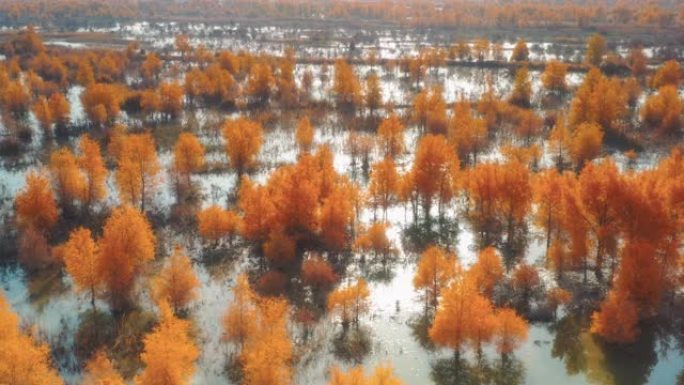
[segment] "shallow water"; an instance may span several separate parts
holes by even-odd
[[[315,323],[310,340],[301,341],[299,327],[292,325],[292,334],[296,336],[301,360],[295,364],[295,384],[300,385],[324,385],[329,367],[334,364],[346,367],[361,363],[368,368],[390,361],[405,384],[450,384],[449,368],[455,367],[452,352],[425,346],[418,324],[423,314],[423,304],[412,283],[417,255],[404,249],[407,212],[403,206],[390,208],[388,235],[398,252],[396,260],[385,266],[372,262],[350,264],[345,273],[346,278],[364,276],[370,282],[371,310],[361,321],[361,333],[368,343],[368,353],[345,360],[333,348],[342,328],[326,316]],[[562,314],[558,323],[532,323],[528,339],[505,365],[491,348],[485,349],[483,368],[504,378],[506,384],[599,384],[604,385],[673,384],[684,369],[681,332],[656,325],[645,330],[634,348],[616,349],[597,342],[587,332],[585,323]],[[23,325],[35,325],[39,336],[59,353],[57,363],[68,382],[76,381],[80,372],[73,352],[74,334],[79,325],[79,315],[89,308],[87,297],[74,292],[71,281],[57,272],[43,276],[30,276],[17,266],[9,265],[0,269],[0,284],[13,308],[21,317]],[[225,366],[233,348],[221,340],[221,318],[232,298],[230,290],[238,273],[250,268],[249,250],[237,247],[217,263],[205,263],[200,242],[195,233],[172,234],[160,248],[168,250],[171,242],[180,242],[186,247],[202,284],[197,301],[189,308],[202,352],[192,384],[229,384]],[[293,131],[297,119],[290,117],[265,130],[264,144],[259,155],[260,168],[251,175],[262,184],[275,167],[296,161],[297,154]],[[0,193],[3,215],[11,210],[13,197],[23,186],[25,173],[38,165],[45,149],[34,119],[29,119],[36,135],[27,155],[20,161],[3,161],[0,167]],[[222,139],[212,136],[206,126],[235,114],[221,111],[199,109],[192,115],[186,112],[181,122],[158,127],[152,131],[159,140],[159,160],[167,170],[172,160],[172,141],[169,134],[189,125],[192,117],[197,125],[200,139],[205,145],[222,144]],[[316,124],[315,145],[328,144],[335,154],[334,166],[337,171],[365,184],[359,164],[354,165],[344,148],[348,132],[345,122],[332,114]],[[441,68],[434,74],[428,74],[424,84],[441,84],[448,104],[462,97],[475,98],[483,91],[485,77],[482,69],[464,68]],[[284,36],[294,32],[269,29],[248,29],[244,34],[252,38],[206,38],[204,25],[190,28],[197,35],[193,38],[214,47],[281,52],[283,45],[277,42],[260,42],[257,35]],[[212,204],[224,205],[238,182],[232,170],[192,176],[193,181],[201,190],[203,208]],[[158,48],[173,44],[172,33],[179,30],[176,24],[157,26],[141,23],[116,27],[112,30],[123,35],[150,41]],[[476,258],[476,237],[466,222],[453,208],[448,215],[459,224],[456,238],[449,246],[455,250],[462,265],[470,266]],[[385,100],[398,104],[409,104],[416,91],[399,79],[399,70],[389,75],[377,67]],[[379,40],[381,58],[393,58],[406,52],[414,52],[419,38],[382,36]],[[163,172],[161,185],[153,199],[153,209],[167,215],[176,200],[169,173]],[[324,80],[319,65],[296,65],[298,76],[309,68],[314,74],[313,100],[328,98],[333,76],[332,69]],[[641,153],[632,166],[621,152],[608,149],[622,169],[652,167],[663,154]],[[73,87],[68,91],[73,123],[79,126],[85,119],[79,96],[83,88]],[[348,47],[332,42],[329,47],[305,46],[299,49],[309,55],[332,57],[343,53]],[[543,268],[544,245],[532,240],[525,254],[526,261]],[[503,71],[495,71],[497,90],[504,95],[510,88],[511,76]],[[406,134],[406,148],[413,149],[419,135],[418,128],[408,127]],[[107,181],[109,192],[107,203],[110,207],[118,202],[113,174]],[[208,160],[226,162],[225,153],[220,145],[206,155]],[[403,172],[411,167],[414,155],[409,152],[397,160]],[[469,375],[475,372],[476,357],[470,352],[464,357]],[[502,156],[495,144],[481,159],[497,160]],[[567,77],[571,88],[581,83],[582,75],[573,74]],[[540,89],[539,72],[531,73],[534,92]],[[360,66],[355,69],[362,79],[371,70],[369,66]],[[237,33],[239,26],[215,27],[227,33]],[[547,286],[554,284],[551,275],[545,272],[542,276]],[[361,217],[366,224],[374,214],[368,209]],[[370,154],[371,164],[382,157],[376,150]],[[547,156],[542,159],[542,166],[549,165],[552,160]],[[368,43],[360,48],[367,50],[374,46]],[[134,116],[128,121],[141,124]],[[509,42],[504,46],[508,51],[513,45]]]

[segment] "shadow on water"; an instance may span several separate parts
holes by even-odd
[[[421,314],[416,316],[409,320],[408,324],[411,329],[411,333],[415,340],[419,343],[421,347],[430,351],[434,351],[436,348],[429,335],[429,330],[431,326],[433,317],[427,312]]]
[[[122,315],[118,316],[98,310],[90,309],[81,313],[79,317],[80,322],[75,337],[75,347],[76,355],[82,363],[86,362],[94,352],[103,348],[115,362],[117,367],[126,378],[132,377],[142,366],[139,357],[142,352],[144,336],[152,329],[157,320],[155,314],[149,311],[134,309]]]
[[[366,356],[371,352],[371,340],[370,331],[366,328],[362,326],[348,328],[347,330],[342,329],[333,339],[333,352],[336,357],[343,361],[352,363],[356,365],[361,364]]]
[[[512,356],[503,356],[499,358],[491,360],[482,357],[476,360],[472,363],[461,357],[456,357],[439,359],[432,365],[431,376],[434,383],[438,385],[520,385],[524,384],[525,374],[525,368],[521,361]]]
[[[426,222],[411,222],[405,230],[406,239],[408,243],[405,248],[407,250],[423,250],[430,245],[438,245],[450,249],[457,244],[457,240],[459,231],[459,225],[457,219],[442,217]]]
[[[588,322],[577,315],[569,315],[564,317],[549,328],[555,334],[551,352],[552,358],[562,359],[567,375],[584,374],[589,383],[603,385],[637,385],[650,383],[652,372],[658,362],[659,355],[657,349],[665,356],[671,348],[672,334],[663,329],[671,328],[671,324],[664,322],[651,322],[640,325],[641,334],[632,345],[614,345],[590,334],[587,330]],[[675,355],[681,353],[672,351]]]
[[[67,292],[69,288],[63,281],[62,276],[61,269],[56,267],[51,267],[46,269],[38,270],[27,273],[27,286],[29,293],[29,299],[31,304],[37,311],[41,311],[50,301],[53,298]]]

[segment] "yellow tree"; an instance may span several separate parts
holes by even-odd
[[[15,117],[20,117],[27,113],[30,107],[31,97],[24,86],[18,81],[10,81],[4,88],[1,96],[0,97],[0,101],[5,109],[11,113]]]
[[[116,184],[119,190],[119,195],[124,202],[132,204],[139,204],[140,210],[144,212],[146,203],[150,199],[150,195],[159,183],[159,175],[161,168],[157,156],[154,138],[148,133],[141,134],[132,134],[126,135],[122,138],[120,152],[117,158]]]
[[[316,290],[327,290],[338,281],[338,276],[333,269],[332,265],[324,259],[317,256],[311,258],[303,261],[301,269],[301,279],[304,284],[310,286]]]
[[[476,59],[481,62],[485,60],[489,52],[490,46],[490,42],[486,39],[476,39],[473,44],[473,53]]]
[[[639,318],[638,307],[629,297],[625,291],[613,289],[609,293],[607,297],[602,303],[599,311],[592,314],[591,332],[599,335],[607,341],[614,343],[630,343],[634,342],[639,333],[638,324]]]
[[[289,306],[286,300],[278,298],[259,298],[257,305],[257,316],[254,320],[254,331],[245,342],[239,357],[244,375],[244,384],[249,385],[266,385],[279,384],[288,385],[292,383],[292,370],[291,365],[293,358],[293,345],[288,333],[289,313]]]
[[[78,62],[78,66],[76,74],[76,82],[82,86],[87,87],[94,83],[95,83],[95,77],[93,67],[90,60],[83,58]]]
[[[174,39],[174,45],[176,50],[180,52],[183,59],[185,60],[189,56],[192,51],[192,47],[189,41],[189,37],[185,34],[177,34]]]
[[[430,338],[435,344],[449,348],[453,350],[458,357],[462,349],[470,340],[473,335],[474,327],[474,323],[478,321],[473,315],[476,308],[472,306],[477,297],[481,297],[475,290],[470,281],[459,277],[447,288],[443,291],[443,295],[438,308],[432,325],[429,330],[429,334]]]
[[[547,292],[546,299],[549,306],[554,314],[554,319],[556,316],[557,310],[560,305],[564,305],[570,303],[572,299],[572,293],[562,288],[558,287],[554,287]]]
[[[227,237],[231,240],[241,230],[242,222],[240,218],[234,211],[225,210],[215,204],[198,212],[197,215],[198,232],[203,239],[213,242],[215,248],[219,244],[221,240]]]
[[[512,278],[512,284],[514,289],[520,293],[524,304],[527,304],[532,293],[540,285],[540,278],[537,269],[532,266],[522,262],[513,273]]]
[[[513,89],[509,98],[509,103],[525,108],[529,108],[531,104],[532,91],[532,87],[527,66],[523,66],[518,69],[516,73],[513,85]]]
[[[159,109],[161,113],[165,114],[166,117],[173,119],[182,111],[184,99],[184,89],[179,83],[171,83],[165,82],[160,85],[158,90],[159,100]]]
[[[95,311],[95,302],[96,294],[103,284],[103,277],[99,267],[101,256],[97,244],[92,237],[90,230],[82,227],[70,232],[68,241],[64,245],[61,251],[65,265],[65,268],[74,281],[78,290],[84,291],[88,291],[90,295],[91,305]]]
[[[475,287],[479,293],[488,298],[492,297],[496,285],[500,282],[504,275],[504,270],[501,258],[495,248],[490,246],[479,252],[476,263],[471,266],[467,273],[467,278],[471,279]]]
[[[48,345],[38,343],[29,335],[24,334],[20,328],[19,318],[12,310],[3,293],[0,293],[0,383],[11,385],[62,385],[63,383],[56,370],[51,367],[50,351]]]
[[[459,162],[452,149],[448,144],[444,136],[428,134],[421,139],[418,145],[412,171],[416,190],[421,199],[426,220],[430,221],[430,212],[434,199],[438,200],[439,213],[442,214],[444,206],[454,197],[458,182],[456,178],[459,167]]]
[[[63,94],[59,92],[54,92],[48,100],[48,104],[52,117],[58,128],[64,128],[68,123],[70,115],[70,105],[68,101]]]
[[[382,207],[385,218],[389,206],[396,202],[398,197],[400,177],[396,170],[396,167],[393,160],[389,157],[373,165],[371,173],[371,177],[368,189],[369,200],[374,209],[378,206]]]
[[[337,59],[335,63],[334,79],[333,90],[337,99],[338,106],[345,108],[354,108],[360,105],[362,101],[361,87],[358,78],[354,72],[353,68],[344,59]]]
[[[297,144],[299,148],[300,153],[307,153],[311,151],[312,146],[314,138],[314,130],[312,126],[308,117],[304,116],[299,121],[295,135]]]
[[[532,181],[533,199],[536,205],[536,210],[534,218],[535,224],[545,231],[546,243],[546,251],[548,252],[553,238],[558,238],[561,230],[562,219],[563,213],[562,209],[563,199],[563,190],[564,176],[560,174],[554,169],[548,169],[536,174]]]
[[[587,44],[587,48],[584,60],[587,64],[594,66],[599,66],[601,63],[606,52],[606,41],[604,37],[597,33],[593,35],[588,39]]]
[[[633,76],[637,78],[642,78],[646,74],[648,70],[647,63],[647,58],[645,55],[642,47],[635,47],[630,50],[627,59],[627,63],[631,71]]]
[[[553,92],[562,93],[567,90],[566,76],[568,67],[567,65],[558,60],[551,60],[546,66],[542,76],[542,83],[545,89]]]
[[[227,120],[222,127],[222,131],[225,142],[225,150],[230,160],[230,164],[236,171],[239,178],[246,170],[254,165],[256,161],[256,157],[261,147],[263,141],[262,136],[262,128],[260,124],[245,118],[239,118]]]
[[[549,142],[550,150],[554,155],[556,167],[559,171],[562,171],[568,155],[571,139],[571,135],[570,131],[565,123],[565,117],[558,117],[554,126],[549,135]]]
[[[85,89],[81,96],[83,107],[91,122],[96,125],[102,125],[114,119],[120,111],[121,104],[123,100],[123,94],[121,86],[103,83],[93,83]]]
[[[68,149],[63,147],[58,150],[53,151],[50,157],[49,168],[55,188],[58,194],[62,206],[68,206],[75,200],[85,200],[83,194],[85,191],[86,180],[84,175],[79,168],[77,160],[73,153]]]
[[[456,256],[447,252],[436,246],[429,247],[421,254],[413,280],[414,288],[418,290],[424,290],[425,306],[426,312],[431,305],[436,311],[438,304],[438,299],[442,290],[446,288],[459,272],[460,268],[458,264]]]
[[[472,113],[471,107],[469,102],[465,100],[460,100],[455,104],[453,114],[448,126],[448,141],[455,149],[460,158],[467,161],[469,156],[472,156],[472,164],[477,163],[477,156],[486,144],[487,140],[487,124],[485,120],[480,118],[475,118]]]
[[[404,127],[401,121],[397,115],[391,112],[390,116],[382,121],[378,128],[378,145],[386,157],[395,157],[404,151]]]
[[[344,372],[336,366],[333,366],[330,370],[330,379],[327,385],[364,385],[366,382],[364,375],[363,367],[359,366],[351,368],[345,372]]]
[[[241,274],[237,277],[235,285],[232,289],[233,300],[224,314],[222,321],[224,333],[224,340],[236,343],[242,348],[248,337],[254,334],[256,314],[256,295],[250,287],[246,274]]]
[[[526,321],[518,315],[513,309],[508,308],[504,308],[496,311],[496,319],[494,335],[494,342],[499,352],[504,355],[510,353],[516,349],[527,339],[528,333],[528,325]]]
[[[369,297],[370,293],[366,281],[360,278],[353,284],[349,284],[343,287],[338,288],[329,294],[327,302],[327,307],[328,311],[338,316],[340,319],[344,329],[348,327],[349,323],[359,324],[359,316],[369,310]]]
[[[89,360],[86,364],[85,371],[81,385],[125,385],[126,383],[120,374],[115,369],[104,351],[97,351]]]
[[[373,72],[366,78],[365,101],[366,106],[370,111],[371,116],[382,104],[382,90],[380,84],[380,80],[377,74]]]
[[[268,187],[255,185],[250,179],[245,176],[240,183],[240,189],[238,195],[238,206],[242,212],[243,225],[241,229],[241,234],[246,240],[257,242],[262,242],[266,240],[270,231],[273,226],[276,212],[276,208],[267,188]]]
[[[153,331],[146,335],[143,341],[143,351],[140,357],[146,368],[135,379],[136,385],[188,385],[196,369],[194,364],[199,356],[199,350],[190,336],[190,322],[176,317],[167,303],[163,302],[160,304],[161,320]]]
[[[265,63],[256,63],[251,67],[247,82],[247,94],[255,99],[260,103],[266,103],[271,96],[275,81],[272,70],[269,64]]]
[[[413,120],[418,123],[421,129],[426,130],[434,134],[446,134],[448,122],[446,110],[446,104],[443,95],[443,91],[441,87],[436,86],[429,89],[425,89],[415,96],[413,103]]]
[[[392,247],[391,243],[386,234],[388,224],[380,222],[375,222],[370,226],[359,234],[355,242],[355,247],[362,252],[373,252],[374,256],[380,255],[383,257],[383,261],[393,253]]]
[[[346,373],[341,371],[336,365],[330,369],[330,379],[327,385],[402,385],[403,383],[394,373],[393,368],[389,364],[377,366],[369,376],[364,376],[363,368],[359,366],[349,369]]]
[[[196,136],[190,133],[181,133],[179,136],[174,148],[174,170],[180,178],[185,180],[186,186],[190,186],[191,182],[190,176],[194,172],[200,171],[204,164],[204,156],[205,152],[204,147],[200,142]]]
[[[526,43],[524,39],[519,39],[513,49],[511,57],[511,61],[520,62],[527,61],[529,57],[529,50]]]
[[[296,240],[281,229],[277,229],[270,232],[268,239],[262,246],[263,253],[271,263],[277,266],[286,266],[292,263],[296,257],[297,247]]]
[[[568,122],[569,126],[573,128],[583,123],[595,123],[600,125],[603,130],[610,130],[620,134],[622,128],[622,121],[628,115],[629,83],[623,83],[617,78],[605,78],[598,68],[592,68],[587,74],[582,84],[576,92],[571,103]]]
[[[142,64],[141,63],[140,71],[143,78],[149,81],[152,80],[157,80],[163,66],[163,62],[154,52],[150,52],[146,57]]]
[[[157,277],[152,282],[153,291],[158,301],[164,300],[168,302],[176,314],[177,313],[198,297],[197,289],[200,284],[199,280],[193,269],[190,259],[183,251],[181,247],[177,245],[169,259]]]
[[[84,191],[82,194],[84,207],[89,210],[93,203],[103,199],[107,193],[105,184],[108,173],[102,157],[99,143],[92,139],[87,135],[82,135],[79,141],[79,146],[80,154],[77,160],[80,168],[85,176]]]
[[[660,135],[671,136],[679,135],[681,129],[684,124],[684,120],[681,115],[684,111],[684,105],[676,87],[670,85],[661,87],[658,91],[658,93],[651,96],[647,99],[640,112],[641,117],[648,127],[654,130]]]
[[[46,137],[50,137],[52,134],[52,126],[54,122],[52,112],[49,107],[47,99],[42,95],[33,105],[32,110],[38,122]]]
[[[31,228],[43,233],[49,231],[54,225],[58,219],[59,213],[57,206],[50,184],[48,177],[44,171],[30,171],[26,177],[26,186],[15,196],[15,206],[18,226],[23,229]]]
[[[603,132],[600,126],[594,123],[583,123],[578,126],[572,135],[570,146],[570,154],[574,163],[579,170],[585,163],[590,161],[599,156],[602,150]]]
[[[676,88],[680,85],[682,76],[681,71],[681,67],[679,63],[675,60],[670,60],[666,62],[656,71],[651,80],[651,86],[656,89],[660,88],[664,86],[672,86]]]
[[[155,255],[155,236],[149,223],[142,213],[130,206],[124,206],[114,209],[104,225],[103,232],[98,244],[100,253],[99,273],[103,278],[105,284],[115,308],[123,306],[129,301],[135,279],[140,272],[146,262],[153,259]]]
[[[280,101],[284,106],[295,106],[298,100],[298,92],[294,76],[296,63],[295,54],[294,50],[290,48],[287,48],[284,54],[284,58],[279,61],[279,73],[276,81],[277,87],[277,94]]]

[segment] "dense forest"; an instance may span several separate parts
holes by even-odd
[[[331,384],[537,384],[541,367],[560,361],[558,383],[596,383],[610,385],[684,383],[684,146],[684,97],[681,46],[645,46],[636,39],[622,40],[597,28],[629,29],[683,36],[684,8],[677,2],[603,2],[329,1],[27,1],[0,0],[0,23],[12,27],[2,31],[0,79],[0,383],[12,385],[94,384]],[[571,26],[582,33],[554,43],[501,40],[484,31],[480,38],[463,37],[446,44],[382,33],[377,41],[354,47],[346,37],[328,37],[338,52],[279,37],[278,27],[268,27],[270,50],[239,49],[237,37],[196,25],[194,17],[268,20],[319,19],[383,28],[529,28]],[[98,24],[126,23],[161,18],[164,34],[111,47],[86,29]],[[54,31],[77,26],[85,44],[72,47],[52,38]],[[228,39],[228,49],[202,43],[206,35]],[[115,29],[102,35],[121,40]],[[243,42],[255,43],[250,31]]]

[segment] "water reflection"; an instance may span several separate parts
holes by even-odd
[[[549,328],[554,335],[551,353],[552,357],[563,361],[567,375],[583,374],[590,383],[600,385],[635,385],[651,383],[658,383],[652,379],[653,370],[659,362],[658,348],[661,354],[661,361],[666,357],[668,352],[671,348],[672,334],[662,331],[663,327],[670,328],[671,322],[662,323],[654,322],[641,326],[641,334],[633,345],[621,346],[608,343],[590,334],[587,330],[588,318],[577,315],[567,315]],[[681,352],[673,351],[674,359],[681,365]]]
[[[333,352],[336,357],[343,361],[357,365],[363,363],[364,358],[368,355],[371,350],[371,342],[370,331],[363,326],[357,326],[359,327],[345,328],[341,329],[339,333],[333,338]]]
[[[525,383],[525,369],[523,363],[513,356],[505,355],[497,359],[489,360],[483,357],[477,358],[473,364],[466,359],[462,357],[445,358],[437,360],[432,366],[431,377],[435,384],[440,385],[516,385]]]

